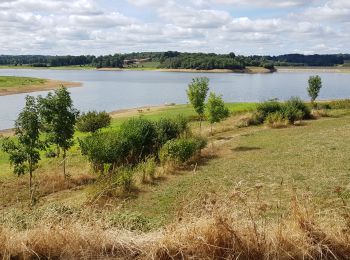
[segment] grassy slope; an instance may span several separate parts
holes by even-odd
[[[45,84],[47,80],[38,78],[22,77],[4,76],[0,76],[0,89],[5,89],[12,88],[17,87],[15,88],[21,87],[37,85],[39,86]]]
[[[113,202],[118,204],[118,208],[112,208],[108,214],[114,214],[121,212],[143,216],[149,222],[152,227],[159,227],[174,220],[177,216],[178,210],[189,204],[195,205],[198,199],[208,193],[215,193],[219,196],[226,196],[238,188],[243,191],[256,191],[256,185],[262,186],[259,197],[266,203],[267,211],[265,212],[267,219],[272,219],[288,209],[290,200],[296,193],[302,194],[303,198],[312,200],[316,208],[320,209],[320,214],[330,215],[339,209],[341,202],[334,190],[341,189],[346,200],[349,196],[350,146],[345,143],[350,137],[350,111],[340,111],[343,117],[334,117],[311,121],[307,121],[304,125],[282,129],[267,129],[262,126],[237,129],[232,128],[223,133],[216,134],[212,139],[218,157],[202,162],[194,175],[193,166],[174,175],[163,176],[160,180],[153,184],[141,186],[138,196]],[[85,189],[71,190],[50,195],[50,199],[43,199],[41,206],[55,202],[82,207],[92,187],[87,186]],[[145,117],[155,119],[165,116],[172,116],[181,113],[189,115],[193,113],[186,105],[155,112],[145,112]],[[79,172],[88,171],[88,164],[77,154],[71,161],[70,172],[75,171]],[[49,171],[53,174],[58,173],[57,163],[44,158],[38,174]],[[0,154],[0,168],[2,172],[8,168],[5,158]],[[250,109],[251,105],[241,104],[237,106],[231,105],[231,109],[236,110],[241,106],[246,109]],[[24,180],[23,191],[19,190],[10,192],[23,193],[23,199],[27,195],[25,189],[25,178]],[[118,127],[123,118],[113,121],[113,127]],[[223,123],[226,127],[232,124],[231,119]],[[71,153],[78,154],[76,146]],[[4,194],[9,192],[2,188]],[[212,152],[210,147],[207,152]]]
[[[149,111],[145,110],[142,114],[145,118],[152,120],[157,120],[163,117],[175,117],[179,115],[188,116],[195,116],[195,113],[189,105],[177,105],[162,108],[159,110],[154,110],[151,107]],[[87,172],[88,164],[84,158],[80,154],[78,146],[76,141],[76,145],[69,151],[70,161],[68,167],[68,171],[77,175]],[[7,179],[5,180],[18,181],[18,178],[12,174],[12,171],[8,161],[8,155],[0,150],[0,185],[2,180]],[[42,159],[40,162],[40,166],[37,172],[39,175],[47,172],[60,172],[60,168],[56,165],[60,163],[56,160],[46,159],[42,151]],[[227,105],[233,113],[240,113],[250,111],[254,109],[256,105],[255,103],[229,103]],[[117,118],[113,119],[110,129],[118,129],[123,122],[131,117],[137,117],[141,115],[139,114],[125,116],[121,115]],[[23,193],[23,199],[26,199],[26,191],[24,190],[18,192]],[[84,134],[77,132],[76,134],[76,138],[84,136]],[[5,202],[5,198],[0,196],[0,203],[3,198]],[[27,178],[25,175],[24,177],[20,177],[20,179]],[[1,137],[0,139],[0,145],[1,143]]]
[[[127,206],[127,210],[138,211],[152,219],[159,217],[162,224],[174,219],[176,210],[194,201],[208,192],[213,192],[222,196],[232,193],[237,186],[244,190],[254,189],[257,184],[262,185],[261,198],[267,201],[270,208],[267,214],[272,216],[287,209],[295,190],[313,197],[316,207],[329,212],[340,207],[341,203],[334,191],[339,187],[343,188],[347,196],[350,194],[349,186],[350,152],[350,146],[344,144],[344,140],[350,140],[350,116],[342,118],[326,119],[310,122],[303,126],[277,130],[265,129],[259,129],[255,132],[232,138],[232,133],[228,132],[223,137],[230,139],[224,144],[218,144],[217,148],[226,150],[218,158],[209,161],[201,167],[196,175],[187,172],[177,178],[172,178],[168,183],[155,188],[153,192],[140,197]],[[281,206],[276,206],[281,202]]]

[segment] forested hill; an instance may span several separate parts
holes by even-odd
[[[98,68],[105,67],[118,68],[129,67],[138,64],[151,63],[158,68],[181,69],[204,69],[208,70],[215,69],[243,69],[247,66],[252,66],[263,67],[271,69],[275,66],[333,66],[345,64],[349,64],[350,60],[350,54],[318,55],[311,55],[291,54],[276,56],[243,56],[232,53],[226,54],[202,53],[182,53],[174,51],[166,52],[146,52],[123,54],[119,54],[100,56],[93,56],[89,55],[85,56],[55,56],[33,55],[0,55],[0,65],[44,67],[75,66],[92,66]]]

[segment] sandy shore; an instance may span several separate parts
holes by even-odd
[[[193,73],[249,73],[253,74],[258,73],[271,73],[271,71],[267,69],[258,67],[247,67],[246,69],[242,70],[237,70],[221,69],[205,70],[185,69],[141,69],[143,68],[137,69],[130,69],[124,68],[126,69],[120,68],[103,68],[97,69],[95,70],[102,71],[146,71],[167,72],[172,72]]]
[[[15,130],[13,129],[6,129],[4,130],[0,130],[0,138],[3,137],[9,137],[14,135],[15,134]]]
[[[350,73],[350,67],[276,67],[277,71],[280,72],[292,72],[290,73],[297,72],[303,72],[322,73]]]
[[[0,96],[13,95],[13,94],[28,93],[40,91],[45,91],[57,89],[62,85],[63,85],[68,88],[75,87],[80,87],[82,84],[78,82],[72,82],[53,80],[45,80],[47,81],[43,84],[37,85],[31,85],[18,87],[4,88],[0,89]]]
[[[145,106],[136,108],[124,109],[116,110],[109,113],[110,114],[112,118],[117,118],[133,116],[142,114],[146,114],[156,112],[167,108],[171,108],[177,106],[175,105],[159,105],[157,106]]]

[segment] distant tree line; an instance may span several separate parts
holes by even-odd
[[[274,63],[275,66],[330,66],[341,65],[345,63],[346,61],[350,59],[350,54],[341,54],[319,55],[316,54],[314,55],[290,54],[286,54],[288,55],[272,56],[266,56],[265,58],[270,61]]]
[[[73,56],[69,55],[65,56],[25,55],[0,55],[0,65],[7,65],[18,66],[27,65],[35,67],[48,67],[71,66],[92,66],[98,68],[104,67],[117,68],[122,68],[126,65],[126,61],[135,60],[146,60],[160,63],[159,68],[180,69],[203,69],[207,70],[216,69],[243,69],[247,66],[256,66],[271,69],[275,66],[334,66],[339,64],[343,64],[350,60],[350,54],[318,55],[311,55],[291,54],[276,56],[248,56],[236,55],[232,52],[228,54],[202,53],[184,53],[172,51],[166,52],[144,52],[124,54],[119,54],[99,56],[87,55]]]

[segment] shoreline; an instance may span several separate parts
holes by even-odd
[[[207,70],[185,69],[170,69],[148,68],[99,68],[95,70],[100,71],[133,71],[164,72],[172,72],[177,73],[175,72],[186,73],[232,73],[253,74],[257,74],[261,73],[263,74],[267,73],[271,73],[275,72],[261,67],[247,67],[246,69],[242,70],[219,69]]]
[[[19,70],[23,69],[36,70],[70,70],[93,71],[117,71],[121,72],[126,71],[135,71],[156,72],[160,72],[199,73],[226,73],[249,74],[267,74],[276,72],[287,73],[300,72],[339,73],[350,73],[350,67],[293,67],[284,66],[278,67],[277,65],[275,70],[271,70],[260,67],[247,67],[243,70],[218,69],[208,70],[184,69],[171,69],[149,68],[102,68],[82,67],[78,67],[74,68],[70,67],[44,67],[40,68],[26,67],[0,67],[0,71],[3,69],[10,69]]]
[[[329,73],[350,73],[350,67],[276,67],[276,71],[278,72],[285,73],[302,72]]]
[[[113,119],[125,117],[134,116],[139,115],[145,112],[156,112],[163,109],[168,108],[173,108],[180,105],[186,105],[184,104],[173,104],[175,105],[169,104],[166,104],[162,105],[155,105],[145,106],[130,108],[120,109],[114,110],[108,113]],[[0,137],[6,137],[13,136],[14,134],[15,128],[9,128],[11,129],[6,129],[0,130]]]
[[[151,113],[159,111],[168,108],[173,108],[177,106],[184,106],[187,104],[164,104],[162,105],[153,105],[128,108],[114,110],[107,113],[113,118],[111,119],[116,119],[120,118],[133,116],[140,115],[143,113]],[[0,130],[0,137],[5,137],[12,136],[14,133],[15,128],[9,128],[11,129],[6,129]],[[340,99],[335,99],[319,100],[316,102],[328,102],[340,100],[344,100],[344,98]],[[303,100],[307,103],[308,101]],[[247,103],[249,103],[248,100]]]
[[[249,66],[242,70],[236,69],[233,70],[229,69],[217,69],[207,70],[185,69],[173,69],[151,68],[96,68],[86,67],[88,68],[80,67],[73,68],[71,67],[0,67],[0,71],[3,69],[8,69],[19,70],[23,69],[34,70],[70,70],[93,71],[136,71],[159,72],[168,72],[191,73],[226,73],[249,74],[263,74],[276,72],[273,70],[266,69],[262,67],[249,67]]]
[[[184,104],[164,104],[162,105],[153,105],[145,106],[130,108],[120,109],[114,110],[108,113],[113,119],[118,118],[126,117],[130,116],[139,115],[143,113],[151,112],[155,112],[164,109],[169,108],[173,108],[177,106],[186,105]],[[1,129],[0,132],[1,134]]]
[[[37,85],[31,85],[20,87],[15,87],[0,89],[0,96],[5,96],[18,94],[29,93],[40,91],[48,91],[57,89],[62,85],[63,85],[68,88],[77,87],[81,87],[83,83],[77,82],[70,82],[66,81],[54,80],[44,79],[47,81],[43,84]]]

